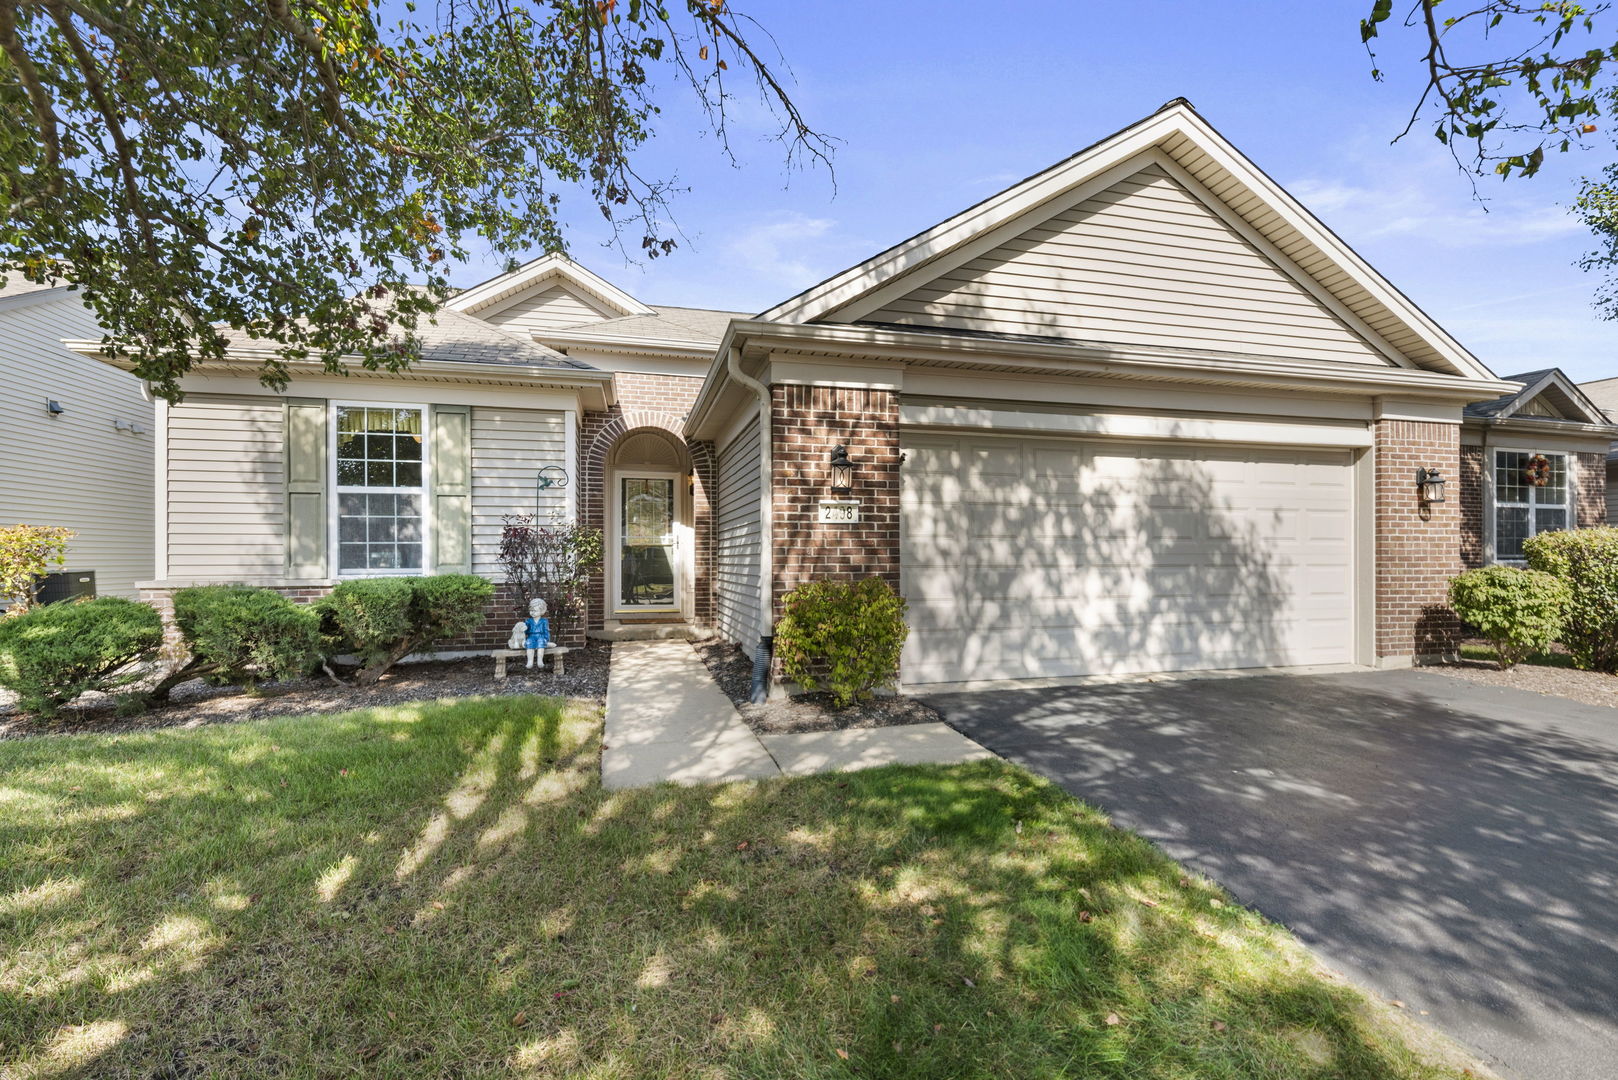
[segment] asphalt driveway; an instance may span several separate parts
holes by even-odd
[[[949,722],[987,747],[1062,784],[1292,929],[1328,963],[1476,1050],[1505,1075],[1562,1080],[1618,1076],[1618,710],[1466,682],[1432,672],[1393,671],[963,693],[927,697]]]

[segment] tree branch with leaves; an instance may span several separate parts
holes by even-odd
[[[34,282],[77,285],[106,330],[105,347],[130,357],[135,373],[171,400],[195,364],[224,356],[231,330],[273,346],[260,371],[266,386],[284,389],[292,362],[313,360],[334,373],[354,363],[372,370],[402,371],[420,352],[414,329],[449,296],[448,270],[478,240],[507,259],[564,248],[563,197],[573,191],[594,204],[624,250],[652,259],[673,250],[670,182],[641,176],[635,164],[669,92],[693,94],[721,146],[729,149],[730,72],[740,72],[775,117],[788,164],[829,163],[830,141],[810,127],[789,94],[779,55],[758,25],[720,0],[650,3],[643,0],[447,0],[386,11],[373,0],[158,0],[0,0],[0,267]]]

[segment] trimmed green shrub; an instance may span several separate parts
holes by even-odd
[[[0,600],[9,604],[4,613],[14,616],[21,614],[35,606],[37,593],[45,575],[53,566],[59,568],[65,565],[67,546],[76,533],[64,527],[18,524],[0,528]]]
[[[1554,575],[1538,570],[1492,566],[1467,571],[1452,579],[1449,590],[1450,603],[1456,614],[1493,645],[1501,669],[1508,669],[1530,655],[1547,650],[1560,634],[1571,592],[1566,583]]]
[[[152,689],[151,698],[164,701],[172,687],[191,678],[204,677],[251,688],[261,681],[274,681],[306,673],[318,663],[322,652],[319,615],[312,608],[296,603],[273,590],[242,585],[209,585],[178,590],[173,597],[174,618],[190,657]]]
[[[811,691],[827,689],[841,708],[868,698],[875,689],[897,683],[901,651],[908,632],[905,601],[880,578],[871,577],[855,583],[815,582],[799,586],[783,598],[783,615],[775,628],[775,649],[787,677]]]
[[[360,685],[375,684],[401,657],[429,649],[470,632],[482,622],[495,589],[489,581],[474,575],[437,575],[418,577],[367,578],[342,582],[317,604],[325,634],[336,649],[352,653],[362,664],[355,678]]]
[[[1566,583],[1571,592],[1560,640],[1568,649],[1576,667],[1612,673],[1618,672],[1618,527],[1601,527],[1542,533],[1526,540],[1523,548],[1530,568],[1553,574]]]
[[[48,717],[88,690],[108,692],[131,683],[143,673],[132,669],[137,663],[154,658],[164,641],[161,616],[149,605],[118,597],[105,597],[36,607],[23,614],[0,620],[0,685],[17,693],[21,709]]]

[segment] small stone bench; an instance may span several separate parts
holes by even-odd
[[[497,682],[507,678],[507,663],[510,658],[525,662],[527,650],[498,649],[492,651],[491,655],[495,661],[494,677]],[[545,649],[541,658],[541,666],[545,657],[553,658],[553,675],[558,676],[565,676],[565,655],[571,650],[567,647],[553,646]]]

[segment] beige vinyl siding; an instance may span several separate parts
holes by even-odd
[[[714,571],[713,586],[716,622],[720,635],[752,652],[760,637],[761,516],[761,450],[759,418],[755,417],[719,452],[714,517]]]
[[[1388,361],[1290,275],[1155,164],[984,253],[866,317],[870,321],[1088,339],[1133,344],[1213,349],[1275,356],[1386,365]]]
[[[268,397],[192,394],[169,410],[167,449],[168,475],[168,579],[180,583],[241,582],[274,582],[286,577],[284,406],[279,399]]]
[[[538,471],[549,464],[567,468],[565,438],[566,413],[558,411],[486,407],[472,409],[471,437],[472,499],[472,572],[499,579],[499,547],[505,515],[535,513],[535,483]],[[540,504],[542,523],[549,523],[552,513],[564,512],[566,495],[563,489],[551,488]]]
[[[522,293],[493,307],[476,313],[478,317],[510,331],[528,332],[563,329],[615,317],[617,313],[608,311],[559,285],[552,285],[530,293]]]
[[[135,583],[154,577],[154,472],[156,457],[155,411],[134,377],[62,347],[62,339],[99,339],[103,331],[75,295],[64,290],[57,297],[34,295],[26,302],[0,306],[0,522],[66,526],[77,533],[68,550],[68,571],[95,571],[99,593],[134,597]],[[66,411],[54,418],[46,412],[46,399],[59,400]],[[114,421],[141,424],[144,435],[117,429]]]

